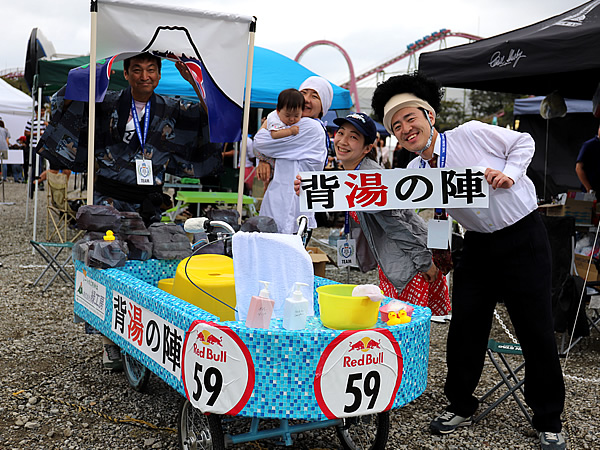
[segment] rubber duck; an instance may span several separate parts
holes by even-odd
[[[388,318],[387,325],[390,326],[407,323],[411,321],[411,317],[407,315],[406,311],[404,310],[403,310],[396,311],[392,311],[388,312]]]

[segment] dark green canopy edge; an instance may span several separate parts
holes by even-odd
[[[66,83],[69,70],[89,63],[89,56],[77,57],[51,61],[40,59],[38,62],[38,82],[44,96],[50,96],[63,87]],[[116,61],[112,67],[112,74],[110,80],[109,89],[114,90],[120,90],[126,88],[128,84],[123,75],[123,61]]]

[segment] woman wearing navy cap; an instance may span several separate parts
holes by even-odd
[[[447,315],[450,309],[450,302],[445,278],[434,264],[431,251],[427,247],[427,227],[423,219],[412,210],[397,209],[391,210],[349,212],[350,217],[359,223],[379,267],[380,287],[386,296],[421,306],[430,307],[433,315]],[[337,158],[344,170],[380,170],[384,169],[375,161],[375,152],[374,143],[377,133],[374,121],[364,113],[353,113],[343,118],[338,118],[333,121],[339,128],[334,138],[334,145]],[[296,191],[299,192],[300,182],[298,179],[295,184]]]

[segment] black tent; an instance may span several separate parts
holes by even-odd
[[[591,99],[600,80],[600,0],[593,0],[557,16],[523,28],[472,43],[433,52],[421,53],[419,60],[419,71],[439,81],[443,86],[523,94],[546,95],[556,90],[565,98]]]
[[[514,108],[515,122],[520,132],[528,132],[534,139],[536,146],[536,150],[527,172],[530,179],[534,182],[538,196],[546,199],[571,189],[579,190],[581,186],[580,182],[575,172],[576,159],[583,142],[591,138],[598,132],[598,120],[592,114],[592,102],[588,100],[576,100],[566,99],[567,113],[564,117],[559,117],[546,120],[540,114],[540,107],[543,97],[534,97],[515,100]],[[542,195],[546,185],[546,193]]]

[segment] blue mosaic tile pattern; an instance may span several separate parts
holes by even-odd
[[[316,400],[313,388],[316,368],[323,351],[342,331],[325,328],[317,316],[308,318],[306,330],[292,331],[283,329],[281,319],[273,319],[270,329],[251,329],[238,322],[219,322],[233,329],[248,348],[255,366],[255,386],[249,401],[241,411],[239,416],[317,420],[326,419]],[[173,277],[177,265],[176,261],[128,261],[125,267],[118,269],[99,270],[87,268],[79,261],[75,262],[76,270],[87,270],[87,275],[107,287],[107,298],[111,300],[113,291],[117,291],[171,323],[186,331],[195,320],[206,320],[219,323],[216,317],[155,287],[159,279]],[[388,329],[399,344],[403,359],[402,383],[393,403],[393,408],[398,408],[417,398],[426,389],[428,361],[430,321],[431,313],[429,309],[416,306],[410,323],[388,327],[380,319],[374,327]],[[80,304],[75,303],[75,313],[120,345],[184,396],[183,382],[111,331],[112,301],[107,301],[106,319],[102,321]],[[317,287],[336,282],[315,276],[315,288],[314,301],[316,314],[318,314]],[[390,302],[391,298],[385,298],[382,303]]]

